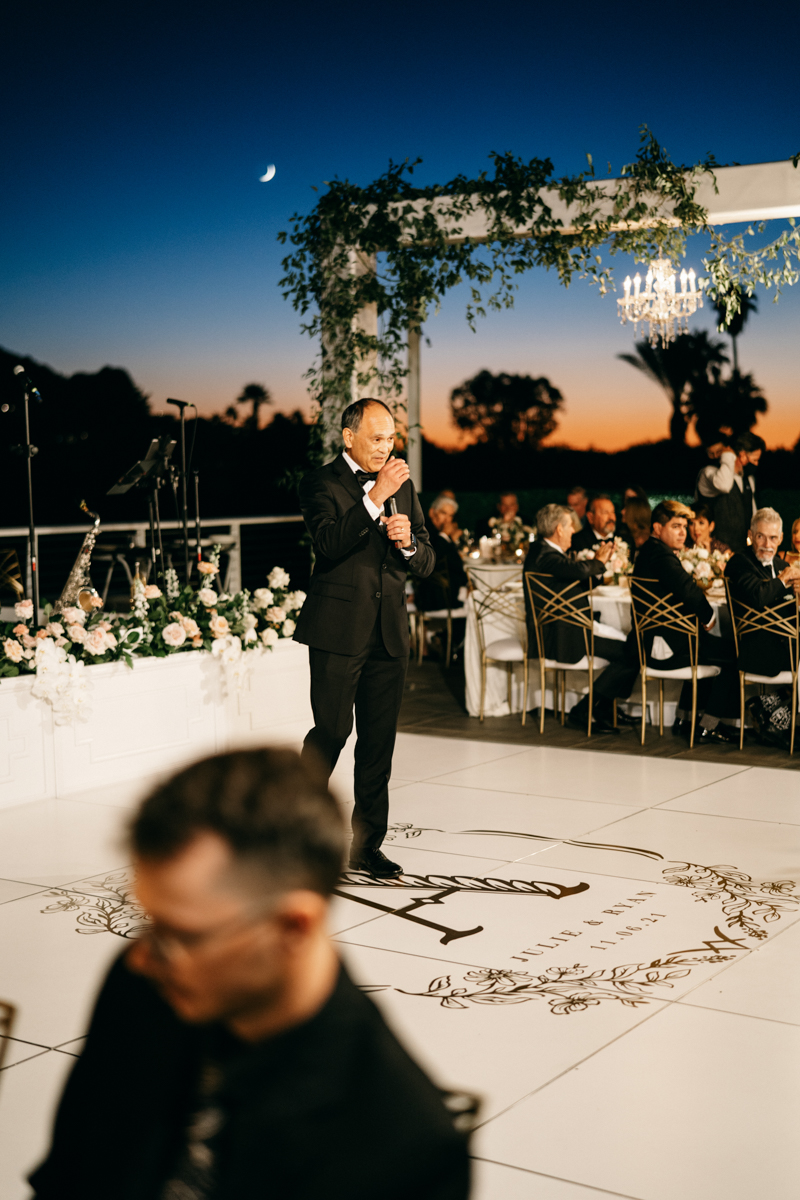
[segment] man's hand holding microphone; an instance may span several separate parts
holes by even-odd
[[[410,475],[407,463],[402,459],[390,457],[378,473],[374,488],[371,489],[369,499],[379,508],[393,497]],[[385,524],[388,537],[393,541],[398,549],[408,549],[412,544],[410,519],[404,514],[393,512],[389,517],[383,516],[379,519]]]

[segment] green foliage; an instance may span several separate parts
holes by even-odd
[[[800,232],[792,228],[769,246],[749,252],[743,234],[730,239],[707,225],[707,212],[694,199],[698,183],[718,166],[712,155],[691,167],[674,163],[646,126],[642,126],[640,150],[618,179],[597,181],[590,157],[586,172],[556,178],[551,160],[492,153],[493,173],[481,172],[475,179],[460,175],[445,184],[419,188],[410,180],[419,161],[391,164],[385,173],[365,187],[334,178],[309,214],[295,214],[278,240],[292,248],[283,261],[283,294],[305,319],[302,329],[320,342],[320,354],[307,375],[319,407],[312,458],[331,449],[341,411],[355,392],[375,391],[387,397],[399,397],[404,379],[407,329],[420,326],[452,286],[469,283],[466,317],[472,327],[478,316],[513,305],[517,276],[536,266],[555,271],[564,287],[577,277],[597,284],[602,293],[613,287],[613,273],[600,254],[630,253],[643,263],[663,254],[675,261],[684,255],[687,233],[703,231],[711,237],[711,251],[705,260],[710,298],[724,297],[729,317],[737,313],[741,295],[751,294],[756,282],[777,289],[800,278],[797,266]],[[480,215],[489,229],[485,239],[470,235],[470,218]],[[378,314],[377,334],[357,319],[368,305]],[[552,211],[556,201],[570,205],[570,229]]]

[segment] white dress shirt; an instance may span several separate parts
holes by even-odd
[[[379,517],[384,514],[384,506],[379,507],[370,500],[369,494],[375,485],[375,480],[369,480],[362,485],[364,493],[363,500],[364,506],[373,521],[378,521]],[[346,451],[342,451],[342,456],[354,475],[363,470],[349,455]],[[416,553],[416,545],[406,548],[400,548],[400,552],[408,559]]]

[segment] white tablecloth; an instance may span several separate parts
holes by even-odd
[[[508,679],[505,665],[487,665],[486,690],[484,708],[484,717],[505,716],[522,710],[524,700],[527,711],[540,706],[540,679],[538,659],[529,661],[528,698],[523,697],[523,663],[514,664],[513,672],[511,709],[508,703]],[[465,653],[466,706],[470,716],[480,715],[481,663],[480,644],[473,601],[468,598]],[[593,591],[593,606],[597,620],[626,634],[630,632],[632,623],[630,591],[599,587]],[[494,614],[484,619],[484,637],[487,647],[493,640],[514,636],[524,641],[525,633],[524,623]],[[568,710],[588,689],[588,673],[569,671],[567,675],[566,703]],[[672,724],[681,686],[677,681],[666,681],[665,686],[665,723]],[[515,569],[513,564],[504,566],[480,564],[478,568],[483,576],[499,580]],[[651,709],[651,720],[657,721],[657,685],[650,685],[648,689],[648,705]],[[547,672],[545,702],[547,708],[553,709],[554,672]],[[713,631],[718,637],[721,632],[720,610],[726,607],[724,601],[709,599],[717,617]],[[634,698],[641,695],[641,682],[638,678],[631,693]],[[641,708],[634,700],[628,708],[640,712]],[[519,573],[521,583],[522,570],[520,566]]]

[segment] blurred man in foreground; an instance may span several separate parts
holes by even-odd
[[[184,770],[147,799],[131,825],[137,897],[153,924],[114,964],[100,993],[83,1054],[72,1072],[59,1108],[51,1152],[31,1180],[36,1200],[241,1200],[262,1195],[303,1200],[420,1197],[465,1200],[469,1191],[466,1137],[456,1131],[439,1092],[403,1050],[370,1000],[358,990],[337,957],[326,927],[330,895],[340,874],[344,849],[343,822],[322,774],[290,750],[251,750],[206,759]],[[86,1121],[114,1096],[125,1098],[125,1136],[88,1137]]]

